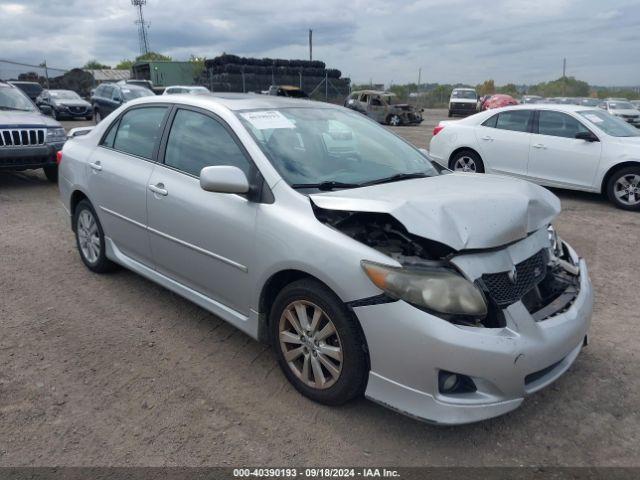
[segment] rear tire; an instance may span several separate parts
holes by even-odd
[[[58,166],[56,165],[50,165],[43,167],[43,169],[44,173],[48,181],[53,183],[57,183],[58,179]]]
[[[634,166],[630,166],[619,170],[613,173],[609,179],[606,187],[609,200],[617,207],[621,209],[633,211],[640,211],[640,167]]]
[[[83,262],[88,269],[96,273],[104,273],[114,271],[118,266],[106,257],[106,249],[103,229],[95,212],[91,204],[88,200],[81,200],[75,208],[73,219],[73,228],[75,232],[78,251]]]
[[[448,113],[448,117],[450,118],[454,115],[453,114],[450,110]]]
[[[387,116],[387,124],[391,126],[398,126],[402,125],[402,119],[399,115],[395,114],[394,114]]]
[[[270,324],[272,343],[281,369],[289,381],[300,393],[314,401],[327,405],[338,405],[343,404],[363,394],[365,389],[368,375],[368,365],[365,342],[357,321],[339,298],[329,289],[317,280],[305,279],[290,283],[279,293],[271,309],[270,316]]]
[[[452,171],[471,173],[484,173],[485,171],[484,165],[480,156],[475,151],[469,150],[462,150],[452,156],[449,162],[449,167]]]

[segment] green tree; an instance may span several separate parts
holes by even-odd
[[[115,69],[127,70],[131,69],[134,63],[132,60],[124,59],[123,58],[115,67]]]
[[[92,59],[87,62],[83,67],[85,69],[97,70],[104,69],[111,69],[111,66],[99,63],[96,59]]]
[[[514,97],[518,95],[518,91],[516,85],[512,83],[510,83],[503,86],[499,86],[496,90],[497,93],[506,94],[511,96]]]
[[[476,86],[476,90],[478,95],[481,96],[492,94],[494,94],[496,91],[495,83],[493,79],[488,79],[483,82],[483,83]]]
[[[148,53],[141,55],[137,56],[135,60],[136,62],[149,61],[172,61],[172,57],[168,56],[155,52],[148,52]]]
[[[193,71],[194,81],[198,81],[204,70],[206,57],[201,57],[191,54],[189,60],[189,62],[193,64]]]

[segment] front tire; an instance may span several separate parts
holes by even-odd
[[[475,151],[469,150],[462,150],[452,156],[449,162],[449,168],[454,171],[470,173],[485,173],[484,165],[481,158]]]
[[[52,183],[57,183],[58,179],[58,166],[56,165],[50,165],[43,167],[43,169],[44,173],[48,181]]]
[[[314,401],[327,405],[341,405],[364,393],[368,372],[365,342],[356,320],[338,297],[322,283],[311,279],[295,281],[284,288],[277,297],[270,312],[270,325],[273,345],[282,371],[289,381],[300,393]]]
[[[609,179],[607,183],[607,195],[611,202],[617,207],[625,210],[636,211],[640,211],[640,167],[632,166],[631,167],[623,168],[614,173]]]
[[[82,200],[78,204],[74,212],[73,225],[76,236],[76,244],[82,260],[85,265],[92,271],[96,273],[104,273],[112,271],[116,268],[116,264],[112,262],[106,257],[104,233],[98,218],[91,204],[88,200]]]

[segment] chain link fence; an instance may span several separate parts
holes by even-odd
[[[48,66],[46,62],[36,65],[13,61],[12,60],[0,59],[0,80],[8,81],[12,80],[17,81],[28,81],[40,83],[43,87],[48,88],[53,78],[63,75],[67,72],[67,69],[56,68]]]

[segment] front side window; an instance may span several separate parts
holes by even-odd
[[[141,157],[147,159],[152,159],[155,146],[161,134],[161,127],[167,108],[165,107],[145,107],[132,109],[126,112],[121,118],[115,136],[113,144],[114,149],[125,153]]]
[[[165,164],[184,172],[198,177],[202,168],[209,166],[234,166],[239,168],[249,177],[250,164],[241,149],[223,125],[212,117],[193,111],[181,109],[176,113],[167,142],[165,158]]]
[[[495,128],[499,129],[522,132],[529,132],[531,124],[532,111],[528,110],[512,110],[510,111],[504,111],[499,113],[495,127]]]
[[[578,121],[572,117],[564,113],[552,111],[541,110],[539,113],[538,128],[538,133],[544,135],[569,138],[575,138],[577,133],[586,132],[590,131]]]
[[[326,182],[341,183],[337,188],[350,188],[368,183],[384,183],[407,175],[416,176],[437,176],[438,172],[427,158],[412,146],[380,125],[357,113],[341,109],[313,107],[298,107],[275,110],[255,110],[238,112],[237,116],[279,173],[288,184],[301,188],[330,188]],[[310,186],[320,184],[324,186]]]

